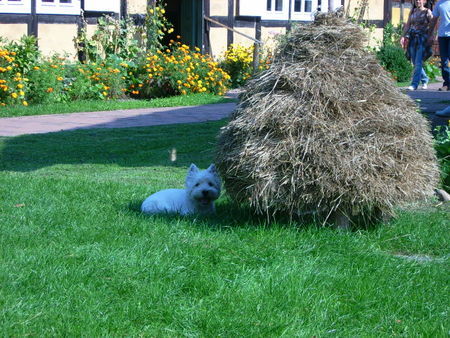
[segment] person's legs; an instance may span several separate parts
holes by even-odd
[[[439,49],[441,61],[441,68],[442,76],[444,81],[443,86],[449,87],[450,85],[450,71],[448,63],[449,62],[450,50],[450,37],[439,37],[438,39],[439,45]]]
[[[427,76],[425,71],[423,67],[422,66],[421,73],[421,83],[423,84],[427,84],[429,81],[429,77]]]
[[[414,65],[414,69],[412,78],[411,85],[414,89],[417,89],[422,78],[422,73],[423,69],[422,67],[423,61],[422,62],[423,51],[423,47],[419,40],[417,43],[412,43],[410,44],[411,48],[410,51],[411,59]],[[419,39],[417,38],[419,37],[415,38],[413,39]],[[411,41],[414,42],[416,41]]]

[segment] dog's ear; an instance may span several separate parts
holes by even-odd
[[[199,168],[194,164],[192,163],[189,168],[188,171],[188,175],[193,174],[199,172]]]
[[[217,169],[215,165],[216,164],[212,164],[208,167],[207,171],[208,171],[214,174],[217,174]]]

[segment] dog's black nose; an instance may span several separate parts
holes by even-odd
[[[206,197],[208,196],[208,191],[207,190],[203,190],[202,193],[203,196]]]

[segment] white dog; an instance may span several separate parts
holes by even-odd
[[[206,214],[215,212],[214,201],[220,196],[221,182],[214,164],[211,164],[207,170],[200,171],[195,164],[191,164],[186,177],[185,185],[186,189],[168,189],[157,192],[148,197],[142,204],[141,211],[148,214],[173,213],[177,213],[182,215],[195,214]]]

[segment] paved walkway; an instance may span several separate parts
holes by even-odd
[[[26,134],[32,134],[54,132],[80,129],[103,128],[119,128],[136,127],[169,124],[182,123],[189,123],[223,119],[228,116],[235,109],[236,103],[223,103],[198,106],[159,108],[150,108],[123,110],[109,111],[89,112],[66,114],[59,114],[5,118],[0,118],[0,136],[16,136]]]
[[[16,136],[26,134],[32,134],[54,132],[79,129],[102,128],[121,128],[146,126],[181,123],[190,123],[221,119],[227,117],[235,109],[236,103],[224,103],[198,106],[162,108],[149,108],[125,110],[78,113],[18,117],[12,118],[0,118],[0,136]],[[450,91],[441,93],[437,90],[442,83],[429,84],[429,90],[419,90],[406,93],[411,97],[418,100],[422,111],[428,114],[433,126],[447,124],[449,119],[436,117],[433,112],[446,108],[450,103]],[[235,97],[237,92],[232,92],[230,96]]]

